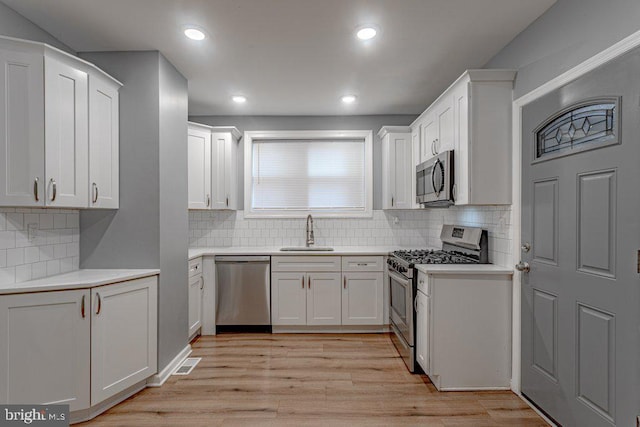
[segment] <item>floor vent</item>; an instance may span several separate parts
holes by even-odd
[[[172,375],[189,375],[191,372],[195,367],[201,360],[201,358],[186,358],[180,366],[174,371]]]

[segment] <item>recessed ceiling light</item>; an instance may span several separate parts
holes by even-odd
[[[369,40],[375,37],[377,33],[377,31],[374,27],[366,26],[368,27],[363,27],[358,30],[356,34],[357,37],[361,40]]]
[[[192,27],[188,27],[184,29],[184,33],[186,37],[193,40],[200,41],[206,38],[205,34],[202,30]]]
[[[245,96],[237,95],[238,96],[233,96],[232,99],[235,103],[244,103],[248,100],[247,99]]]
[[[349,104],[354,103],[357,97],[354,95],[345,95],[341,97],[342,102],[346,104]]]

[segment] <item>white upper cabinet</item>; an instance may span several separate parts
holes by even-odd
[[[513,81],[517,72],[510,70],[490,70],[468,70],[459,78],[429,107],[411,124],[411,133],[419,135],[419,159],[416,163],[423,162],[446,150],[454,150],[454,197],[456,205],[498,205],[511,203],[511,110]]]
[[[91,64],[44,44],[15,39],[0,37],[0,164],[7,172],[0,177],[0,206],[79,208],[96,207],[117,207],[118,193],[118,101],[117,92],[121,84]],[[90,144],[95,157],[95,168],[89,169]]]
[[[382,141],[382,190],[383,196],[382,209],[409,209],[413,208],[413,184],[415,173],[415,169],[413,159],[412,136],[410,128],[402,126],[386,126],[381,128],[378,134]]]
[[[189,209],[237,210],[237,170],[238,143],[241,135],[236,127],[213,127],[189,122],[189,162],[188,166],[189,186]]]
[[[89,206],[93,208],[105,208],[118,209],[119,203],[119,85],[112,80],[96,74],[90,74],[89,79],[89,194],[90,199]]]
[[[189,209],[209,209],[211,206],[211,186],[212,182],[211,171],[211,133],[209,129],[190,123],[188,127],[188,205]]]
[[[464,74],[450,89],[454,99],[455,153],[454,160],[455,179],[454,196],[456,205],[499,205],[511,203],[511,172],[511,111],[513,82],[516,72],[511,70],[473,70]]]
[[[44,206],[44,179],[44,83],[43,79],[44,59],[42,53],[24,52],[0,48],[0,166],[5,170],[0,175],[0,206]]]
[[[45,56],[45,193],[45,205],[55,207],[88,207],[88,194],[86,185],[88,178],[88,82],[87,73],[79,69],[72,62]]]

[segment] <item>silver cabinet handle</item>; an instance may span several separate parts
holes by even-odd
[[[82,318],[85,318],[85,295],[82,296],[81,307],[81,312]]]
[[[439,152],[439,140],[437,137],[434,142],[434,149],[436,156]]]
[[[101,298],[99,293],[96,293],[98,302],[98,305],[96,313],[95,313],[96,315],[100,314],[101,310]]]
[[[530,273],[530,266],[528,262],[526,262],[521,261],[514,267],[519,271],[528,273],[529,271]]]
[[[417,303],[418,301],[418,297],[416,296],[414,300],[414,309],[417,314],[418,311],[418,307]]]
[[[310,290],[311,286],[311,276],[308,276],[308,287]]]
[[[229,204],[229,196],[227,196],[226,199],[226,205],[228,208]]]
[[[204,279],[202,276],[200,279],[201,283],[200,288],[202,291],[204,287]]]
[[[301,279],[301,281],[302,289],[303,289],[305,288],[304,283],[304,274]]]
[[[35,177],[33,190],[34,192],[35,201],[37,202],[39,201],[38,188],[39,178],[37,177]]]
[[[457,184],[454,184],[452,188],[452,198],[454,203],[457,197]]]
[[[346,289],[347,285],[347,280],[346,276],[343,276],[343,288]]]
[[[52,202],[55,201],[57,194],[57,186],[56,182],[52,177],[50,180],[50,183],[52,187],[52,196],[51,200]]]
[[[93,184],[92,182],[93,190],[93,195],[92,202],[93,204],[97,203],[99,193],[97,184],[94,182]]]
[[[431,145],[431,149],[432,155],[436,155],[435,154],[434,148],[435,140],[433,140]]]
[[[209,207],[210,205],[210,196],[208,193],[206,196],[206,207]]]
[[[394,198],[392,195],[391,201],[391,205],[393,208],[394,204]]]

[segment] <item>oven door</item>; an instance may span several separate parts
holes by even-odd
[[[395,272],[389,271],[390,295],[390,314],[391,322],[402,336],[405,342],[412,347],[414,346],[414,315],[413,300],[414,296],[413,281]]]

